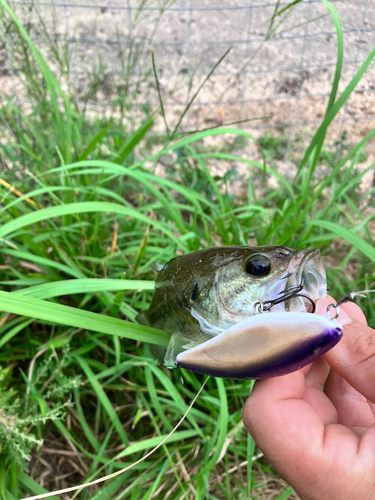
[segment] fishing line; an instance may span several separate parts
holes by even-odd
[[[367,296],[364,294],[368,293],[372,293],[375,292],[375,290],[361,290],[363,291],[355,292],[351,292],[343,299],[337,303],[337,305],[341,305],[346,302],[352,300],[356,297],[358,297],[356,296],[364,298]]]
[[[370,293],[374,293],[375,291],[375,290],[361,290],[363,291],[355,292],[351,292],[345,297],[341,300],[339,301],[335,304],[333,303],[328,305],[326,311],[327,316],[331,319],[337,319],[339,315],[339,306],[349,301],[353,301],[355,297],[367,298],[365,294]],[[329,312],[331,308],[335,308],[335,316],[331,318]]]
[[[177,429],[186,417],[199,396],[206,384],[210,376],[208,376],[203,383],[200,389],[191,402],[186,411],[180,420],[168,435],[154,448],[144,456],[140,459],[134,463],[120,470],[103,477],[97,479],[86,484],[70,487],[29,497],[22,498],[21,500],[37,500],[42,499],[53,496],[84,489],[84,488],[98,484],[120,475],[142,462],[152,454],[164,444],[168,439]]]

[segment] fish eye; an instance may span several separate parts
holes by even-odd
[[[271,270],[271,266],[270,262],[268,258],[262,255],[254,255],[245,263],[245,270],[248,274],[253,276],[260,277],[265,276],[269,274]]]

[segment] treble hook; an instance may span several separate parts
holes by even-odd
[[[266,301],[262,303],[257,303],[258,307],[258,312],[268,312],[273,306],[291,299],[297,297],[303,297],[310,301],[311,305],[312,305],[312,309],[311,313],[314,313],[316,309],[315,303],[311,297],[305,294],[300,293],[303,289],[303,280],[300,285],[296,285],[289,288],[279,293],[279,295],[283,294],[282,296],[277,298]]]

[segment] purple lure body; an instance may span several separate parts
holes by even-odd
[[[342,326],[336,321],[320,315],[303,313],[283,312],[261,314],[245,319],[216,337],[181,353],[177,357],[177,366],[190,370],[197,373],[207,374],[218,377],[240,379],[256,379],[269,378],[290,373],[303,367],[317,359],[339,342],[342,336]]]

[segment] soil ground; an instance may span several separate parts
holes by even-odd
[[[167,117],[170,125],[176,122],[186,103],[210,70],[227,49],[231,50],[200,93],[182,124],[184,131],[240,120],[263,118],[242,126],[258,138],[271,130],[275,136],[285,139],[279,146],[302,150],[312,132],[318,127],[324,114],[334,74],[337,48],[334,26],[326,6],[318,0],[302,1],[280,25],[281,15],[275,19],[273,37],[264,43],[276,0],[177,0],[172,2],[149,0],[144,3],[134,0],[72,0],[65,4],[35,3],[50,34],[62,51],[67,50],[75,95],[79,101],[91,102],[92,113],[101,112],[110,100],[129,97],[128,102],[134,115],[147,103],[158,107],[156,87],[151,72],[151,50],[154,55]],[[344,89],[356,70],[375,46],[375,3],[368,0],[332,1],[339,16],[344,34],[344,64],[339,91]],[[329,131],[329,143],[333,146],[345,130],[349,143],[358,143],[375,125],[375,63],[367,73]],[[12,62],[3,49],[0,89],[10,94],[17,86],[11,77]],[[40,27],[37,17],[26,13],[24,2],[12,5],[23,20],[30,19]],[[44,37],[36,36],[35,41],[48,58],[48,43]],[[244,153],[251,156],[256,149],[249,144]],[[368,153],[374,154],[375,140]]]

